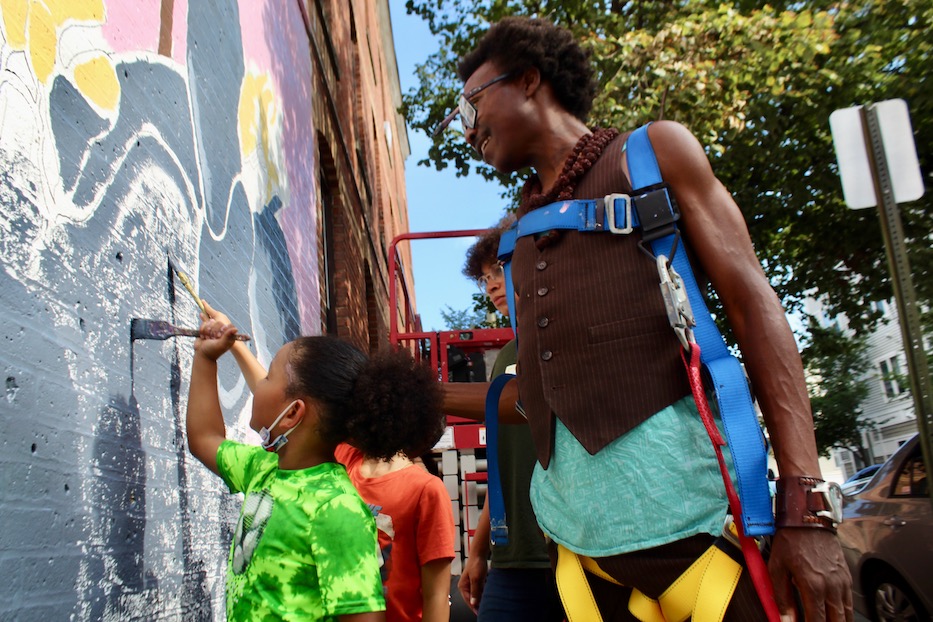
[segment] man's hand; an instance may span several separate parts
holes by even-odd
[[[769,567],[775,591],[775,597],[783,622],[796,620],[793,588],[797,589],[801,598],[806,622],[854,622],[852,599],[852,580],[836,536],[828,530],[812,528],[785,528],[778,529],[773,541]]]
[[[482,595],[486,580],[488,570],[486,558],[482,556],[475,556],[471,555],[467,560],[460,578],[458,582],[458,588],[464,601],[470,606],[474,613],[478,611]]]

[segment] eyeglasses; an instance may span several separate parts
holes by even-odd
[[[469,93],[461,94],[459,100],[459,105],[453,109],[437,127],[432,135],[436,135],[443,131],[459,113],[464,133],[469,129],[474,129],[478,112],[476,108],[470,100],[482,91],[496,83],[508,79],[514,75],[510,72],[498,76],[479,86],[472,89]]]
[[[490,280],[501,280],[504,276],[504,270],[501,263],[496,263],[488,273],[485,273],[477,279],[477,285],[482,292],[486,292]]]

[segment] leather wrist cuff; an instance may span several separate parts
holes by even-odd
[[[807,476],[790,476],[781,478],[777,481],[776,492],[776,526],[780,528],[793,527],[822,528],[835,532],[836,523],[841,522],[841,493],[838,493],[839,502],[834,505],[831,496],[837,494],[838,486],[834,484],[828,484],[821,479]]]

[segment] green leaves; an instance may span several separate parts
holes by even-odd
[[[801,354],[812,382],[809,387],[815,427],[815,433],[818,451],[827,457],[832,448],[848,449],[859,455],[862,463],[866,465],[873,462],[873,457],[869,455],[862,442],[862,432],[870,430],[883,423],[863,418],[860,406],[868,394],[866,375],[870,365],[866,357],[866,346],[863,338],[846,336],[838,327],[823,327],[812,321],[808,330],[808,344]]]
[[[782,1],[607,1],[409,0],[408,7],[426,19],[443,43],[419,69],[420,88],[405,95],[404,111],[413,129],[430,132],[452,107],[462,85],[455,75],[456,59],[471,48],[488,23],[510,14],[543,15],[570,28],[591,53],[601,87],[590,124],[630,129],[657,118],[674,119],[688,126],[703,143],[717,173],[742,208],[762,264],[785,304],[794,309],[807,295],[821,299],[830,314],[845,313],[855,331],[869,327],[875,319],[867,312],[868,302],[890,298],[892,292],[876,210],[850,211],[843,203],[828,119],[835,109],[898,97],[908,100],[923,172],[933,171],[933,76],[933,0]],[[918,297],[929,306],[933,298],[933,218],[928,197],[901,207]],[[518,177],[502,177],[475,159],[460,135],[448,132],[438,138],[425,163],[442,168],[451,163],[461,175],[477,172],[512,188]]]

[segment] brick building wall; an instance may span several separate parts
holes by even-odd
[[[251,346],[266,365],[281,345],[299,334],[337,333],[367,350],[380,346],[388,333],[386,244],[407,226],[402,164],[408,152],[404,125],[395,112],[400,96],[385,0],[75,0],[53,3],[0,0],[0,335],[4,393],[0,402],[0,620],[222,620],[226,557],[240,502],[186,450],[183,426],[192,352],[190,339],[131,340],[132,318],[156,318],[191,328],[197,325],[197,306],[168,267],[170,256],[188,273],[196,289],[253,338]],[[256,441],[248,426],[252,398],[232,360],[220,360],[219,384],[229,438]]]
[[[387,246],[395,236],[408,230],[403,164],[409,153],[404,121],[397,111],[401,97],[387,2],[341,2],[322,0],[308,0],[306,14],[312,46],[315,91],[323,101],[314,110],[315,129],[324,182],[332,189],[334,289],[331,314],[336,333],[350,339],[363,348],[373,350],[387,343],[389,324]],[[409,250],[403,250],[402,261],[407,279],[411,280]],[[327,326],[327,293],[322,289],[322,319]],[[326,227],[326,218],[319,220]]]

